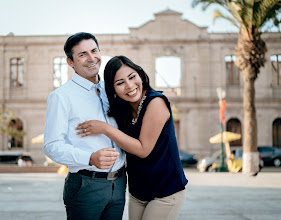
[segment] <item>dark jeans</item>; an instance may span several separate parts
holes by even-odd
[[[122,218],[125,202],[126,176],[126,172],[124,171],[121,177],[114,181],[101,178],[90,177],[86,176],[76,173],[69,173],[66,178],[64,187],[63,198],[66,209],[67,216],[67,220],[100,220],[98,219],[107,220],[121,220]]]

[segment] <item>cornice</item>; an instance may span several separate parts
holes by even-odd
[[[238,39],[239,35],[238,33],[207,33],[203,35],[200,35],[196,38],[194,38],[187,36],[183,38],[166,38],[151,36],[151,38],[146,37],[142,38],[129,34],[99,34],[95,35],[97,38],[100,44],[155,44],[162,43],[179,44],[202,43],[212,43],[216,42],[223,43],[236,43]],[[69,35],[43,35],[41,36],[0,36],[0,46],[17,46],[21,45],[25,46],[40,45],[58,45],[60,46],[64,44]],[[272,33],[264,33],[261,38],[267,42],[277,42],[281,40],[281,33],[277,32]]]

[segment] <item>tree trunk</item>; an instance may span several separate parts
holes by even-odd
[[[243,149],[243,173],[247,173],[250,174],[255,173],[259,171],[259,154],[257,151],[257,125],[255,105],[255,86],[254,88],[255,79],[246,77],[244,77],[250,74],[248,73],[243,72],[244,80],[244,98],[243,102],[244,108],[244,126]],[[243,70],[246,71],[248,70]]]
[[[244,81],[244,98],[243,102],[244,106],[244,123],[243,156],[243,173],[253,174],[259,172],[259,154],[257,151],[257,124],[255,106],[255,89],[254,84],[259,72],[260,72],[260,67],[264,66],[265,60],[266,45],[259,35],[256,35],[251,37],[247,36],[239,36],[238,43],[236,49],[236,64],[242,72],[243,77]]]

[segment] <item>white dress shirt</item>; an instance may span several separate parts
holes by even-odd
[[[72,79],[59,88],[50,93],[47,103],[47,111],[44,136],[43,152],[54,161],[67,166],[70,172],[77,172],[82,169],[104,172],[108,172],[110,170],[101,170],[94,166],[89,165],[91,154],[103,148],[108,148],[115,147],[120,154],[111,171],[116,171],[124,165],[125,159],[125,152],[121,149],[106,136],[102,134],[98,135],[92,135],[81,138],[79,134],[78,136],[75,129],[78,124],[87,120],[98,120],[106,122],[117,128],[117,124],[114,118],[107,116],[109,105],[104,86],[104,82],[100,81],[97,85],[75,73]],[[100,89],[100,96],[98,96],[97,89]]]

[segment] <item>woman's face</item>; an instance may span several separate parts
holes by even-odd
[[[131,103],[136,103],[137,105],[142,97],[143,90],[142,81],[142,80],[137,71],[133,69],[128,66],[123,64],[119,70],[116,73],[114,80],[114,88],[117,95],[122,99]]]

